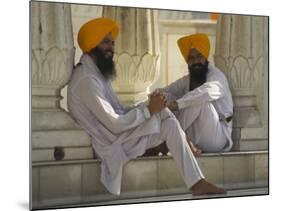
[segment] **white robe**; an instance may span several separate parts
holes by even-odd
[[[225,139],[223,140],[217,140],[225,144],[223,151],[229,151],[233,144],[231,136],[232,130],[232,121],[229,122],[221,120],[233,115],[233,107],[232,96],[228,84],[227,80],[222,72],[217,68],[213,65],[209,63],[206,82],[202,85],[191,91],[189,90],[190,84],[190,76],[188,75],[181,78],[164,88],[158,90],[165,92],[170,100],[176,100],[180,111],[177,115],[179,119],[181,124],[191,125],[191,122],[183,123],[185,121],[189,121],[193,118],[195,119],[196,112],[200,113],[199,109],[210,109],[206,113],[208,112],[213,113],[213,116],[209,115],[205,115],[207,118],[213,118],[209,120],[207,119],[197,118],[196,122],[197,121],[204,121],[205,123],[197,126],[195,131],[193,127],[190,131],[197,134],[190,134],[195,139],[201,136],[204,132],[203,128],[201,128],[201,132],[199,127],[208,127],[208,124],[216,124],[220,128],[216,127],[217,131],[211,138],[210,135],[211,131],[207,129],[208,132],[204,136],[210,139]],[[215,147],[211,150],[212,147],[207,147],[206,145],[207,152],[209,148],[211,152],[214,151]],[[190,110],[184,113],[183,110]],[[186,115],[183,117],[179,116],[181,115]],[[182,129],[187,130],[187,127]]]
[[[119,195],[121,187],[122,167],[127,161],[143,154],[148,146],[147,141],[154,134],[159,134],[160,128],[161,120],[173,115],[166,108],[159,113],[151,117],[147,108],[144,104],[133,108],[125,108],[121,106],[111,86],[111,81],[105,80],[94,62],[89,55],[85,54],[80,58],[80,63],[75,68],[70,82],[68,86],[68,107],[71,114],[77,121],[87,132],[91,137],[93,147],[102,161],[101,181],[111,193]]]

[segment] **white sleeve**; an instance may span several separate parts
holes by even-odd
[[[186,86],[187,87],[189,87],[189,82],[188,77],[190,76],[185,76],[179,79],[167,86],[166,87],[157,89],[158,90],[163,92],[167,94],[168,94],[168,99],[171,100],[175,100],[181,98],[185,93]]]
[[[81,101],[90,111],[92,113],[96,116],[101,123],[113,133],[117,134],[136,127],[142,123],[147,119],[151,117],[147,107],[137,107],[132,109],[124,115],[117,114],[112,106],[106,99],[103,94],[102,89],[98,84],[98,82],[93,79],[84,77],[75,88],[75,95],[78,96]]]
[[[216,80],[212,81],[209,81],[200,86],[193,90],[186,93],[184,96],[177,100],[178,106],[179,110],[180,109],[195,105],[199,105],[206,102],[217,100],[221,98],[225,95],[225,88],[223,80]]]

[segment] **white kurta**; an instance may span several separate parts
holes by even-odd
[[[104,79],[104,78],[90,56],[83,54],[79,63],[75,68],[70,82],[68,86],[68,107],[71,114],[77,121],[87,132],[91,137],[93,147],[102,161],[101,181],[111,193],[119,195],[121,187],[122,167],[129,160],[143,154],[147,148],[154,146],[157,142],[156,138],[169,138],[171,143],[174,138],[159,135],[161,127],[176,127],[173,132],[174,136],[178,136],[178,141],[182,144],[171,144],[177,161],[185,181],[191,185],[203,177],[198,165],[185,141],[185,136],[172,113],[167,108],[156,114],[151,116],[145,104],[132,108],[124,108],[119,102],[112,88],[110,81]]]
[[[169,99],[177,101],[180,112],[179,111],[178,117],[182,125],[184,130],[189,130],[186,127],[192,126],[192,121],[196,122],[196,127],[191,128],[190,133],[196,133],[191,135],[195,140],[199,138],[206,139],[202,133],[209,133],[204,135],[210,139],[220,139],[215,141],[219,141],[226,144],[223,149],[223,151],[229,151],[233,144],[231,136],[232,130],[232,121],[228,122],[222,120],[233,115],[233,106],[232,97],[227,80],[221,71],[213,65],[209,63],[206,82],[202,85],[191,91],[189,90],[190,84],[190,76],[188,75],[183,77],[166,87],[158,90],[166,92]],[[196,115],[202,115],[202,110],[210,109],[203,115],[207,118],[196,118]],[[213,127],[208,130],[208,126],[215,125],[219,127]],[[184,109],[189,111],[183,113]],[[202,123],[197,124],[199,120]],[[207,149],[212,147],[204,147]],[[206,131],[203,130],[205,126]],[[209,151],[215,151],[214,149]],[[184,117],[180,115],[185,115]]]

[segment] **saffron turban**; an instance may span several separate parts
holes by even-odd
[[[119,30],[117,23],[112,20],[108,18],[98,18],[90,21],[84,24],[80,29],[78,33],[78,42],[79,46],[83,52],[83,53],[87,53],[97,46],[104,38],[108,33],[111,33],[113,40],[115,40],[118,34]]]
[[[188,59],[190,49],[194,48],[200,52],[206,59],[208,59],[210,48],[210,43],[207,35],[203,34],[192,34],[194,35],[187,36],[180,38],[177,42],[181,52],[185,60],[187,61],[187,57]]]

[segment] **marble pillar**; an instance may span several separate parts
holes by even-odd
[[[225,74],[229,82],[232,92],[234,100],[235,109],[234,128],[241,130],[237,149],[244,150],[253,149],[267,149],[268,131],[268,17],[239,15],[221,15],[218,22],[215,55],[215,63]]]
[[[71,157],[67,150],[62,149],[65,147],[69,147],[73,146],[77,147],[81,145],[86,146],[90,146],[89,138],[77,125],[65,110],[61,109],[60,105],[61,95],[61,90],[68,82],[71,76],[74,63],[74,59],[75,49],[73,43],[73,37],[70,4],[41,2],[31,2],[31,66],[32,88],[32,114],[31,123],[32,135],[31,139],[32,153],[32,161],[38,161],[55,160],[55,154],[59,152],[61,160],[67,157]],[[82,141],[78,140],[82,137]],[[70,152],[73,154],[73,150]]]
[[[120,31],[115,43],[115,53],[114,60],[116,65],[117,77],[113,84],[113,86],[116,91],[121,102],[128,104],[133,104],[147,99],[147,95],[149,91],[149,87],[159,78],[160,52],[159,47],[158,16],[157,11],[148,9],[127,8],[117,7],[104,7],[103,12],[103,17],[108,17],[118,22],[120,27]]]

